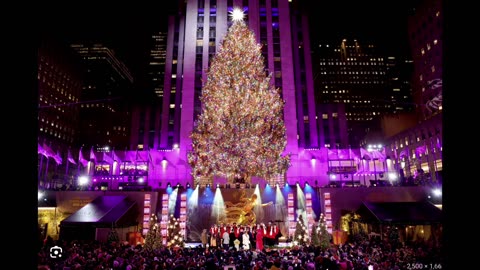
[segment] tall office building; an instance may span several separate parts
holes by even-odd
[[[414,10],[408,21],[408,29],[414,66],[414,74],[412,82],[414,100],[417,105],[418,112],[421,119],[425,120],[440,112],[441,114],[442,106],[443,56],[442,46],[443,42],[443,20],[442,1],[428,0],[423,0]]]
[[[171,149],[178,145],[180,163],[185,164],[187,152],[191,150],[191,142],[190,135],[194,127],[194,123],[201,111],[200,97],[203,83],[207,80],[207,72],[210,61],[217,51],[231,23],[229,13],[235,6],[245,11],[245,20],[250,29],[255,33],[257,42],[263,45],[262,49],[266,71],[273,74],[271,82],[281,90],[281,96],[285,100],[284,121],[286,128],[287,145],[284,153],[292,153],[292,167],[287,173],[287,177],[294,177],[302,170],[297,167],[299,152],[306,148],[319,148],[319,142],[311,65],[310,44],[307,17],[302,9],[301,1],[275,0],[271,1],[259,0],[189,0],[180,2],[177,15],[169,17],[162,107],[160,121],[154,120],[160,126],[155,128],[154,149],[160,150]],[[133,116],[133,122],[140,122],[140,117],[146,113],[139,113]],[[138,136],[131,138],[131,145],[140,141]],[[186,166],[178,170],[189,170]]]
[[[38,71],[37,75],[38,97],[38,142],[41,148],[46,146],[44,150],[50,149],[53,151],[48,154],[49,158],[45,159],[44,155],[39,155],[38,172],[38,177],[39,183],[44,182],[39,186],[45,186],[47,181],[58,181],[62,183],[68,177],[60,177],[65,173],[72,174],[73,170],[67,171],[64,166],[68,166],[67,155],[68,150],[72,147],[72,153],[76,153],[79,149],[74,147],[78,142],[79,105],[83,83],[82,75],[83,77],[82,66],[80,60],[68,46],[46,36],[44,36],[38,50]],[[56,159],[58,163],[52,160],[52,154],[57,155]],[[59,158],[63,159],[61,162]]]
[[[415,126],[392,135],[388,139],[389,150],[390,156],[395,157],[396,165],[406,179],[412,178],[416,181],[442,182],[442,159],[443,119],[442,115],[443,65],[442,51],[443,37],[443,18],[442,1],[422,0],[413,10],[408,20],[408,30],[413,62],[412,90],[417,122]]]
[[[85,44],[72,44],[71,47],[79,54],[83,61],[85,67],[84,74],[84,83],[81,95],[81,99],[79,139],[81,144],[87,147],[93,146],[102,147],[107,146],[114,147],[118,149],[125,149],[128,145],[129,134],[130,114],[128,106],[128,96],[132,89],[133,78],[128,69],[114,54],[111,49],[101,44],[83,45]]]
[[[165,66],[167,48],[167,33],[164,31],[155,31],[152,35],[150,46],[150,56],[147,69],[148,74],[147,78],[147,92],[148,98],[142,102],[138,102],[132,106],[132,110],[130,132],[130,144],[129,149],[159,149],[160,127],[164,96]],[[175,88],[169,92],[175,92]]]
[[[411,81],[413,73],[413,62],[411,59],[397,56],[388,56],[385,61],[386,69],[386,93],[385,91],[387,105],[389,105],[389,109],[388,114],[393,114],[413,112],[415,108],[413,100]]]
[[[38,82],[39,108],[38,114],[39,122],[39,137],[42,141],[44,139],[53,144],[67,146],[72,145],[78,142],[78,134],[79,108],[78,104],[81,98],[81,92],[83,84],[82,77],[82,72],[80,60],[65,44],[65,46],[52,40],[43,40],[38,52],[38,72],[37,76]]]
[[[316,78],[317,96],[317,104],[341,103],[345,104],[345,112],[347,121],[349,137],[349,144],[353,147],[358,147],[365,136],[373,129],[380,129],[377,125],[377,121],[373,121],[378,116],[391,111],[390,98],[385,94],[387,83],[387,74],[386,57],[377,52],[377,48],[372,44],[362,44],[360,41],[343,39],[339,44],[332,43],[318,44],[318,48],[316,48],[317,70]]]
[[[152,35],[151,43],[150,58],[148,65],[148,76],[149,84],[148,88],[153,90],[156,96],[163,99],[163,93],[165,70],[165,66],[167,38],[167,32],[157,31]]]
[[[348,136],[347,129],[347,123],[344,103],[333,103],[329,104],[322,104],[321,106],[317,106],[318,123],[320,143],[320,146],[325,148],[334,149],[349,148]]]

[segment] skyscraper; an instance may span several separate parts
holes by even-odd
[[[442,43],[443,45],[443,20],[442,1],[424,0],[414,9],[414,13],[409,17],[408,24],[408,28],[411,48],[414,66],[414,74],[412,82],[414,101],[418,104],[417,111],[421,119],[425,120],[441,112],[442,108],[443,56]]]
[[[380,115],[391,111],[390,99],[386,94],[387,78],[386,74],[387,68],[385,63],[387,59],[377,51],[376,46],[370,43],[362,44],[361,41],[343,39],[340,43],[318,44],[316,59],[318,59],[317,66],[318,71],[315,78],[317,90],[317,104],[344,103],[349,135],[349,144],[353,147],[358,147],[367,133],[373,129],[379,129],[375,120]]]
[[[388,56],[385,61],[386,69],[386,89],[385,93],[386,97],[386,101],[390,109],[387,113],[392,114],[411,112],[415,109],[413,101],[411,82],[413,71],[413,61],[409,58],[392,56]]]
[[[273,74],[271,83],[281,89],[281,96],[285,100],[284,119],[287,130],[287,145],[284,153],[292,153],[292,168],[298,161],[298,154],[304,147],[319,148],[319,143],[311,65],[310,46],[307,18],[299,1],[277,0],[272,1],[206,0],[179,1],[178,15],[169,17],[162,107],[159,127],[153,132],[159,136],[154,140],[159,142],[154,149],[172,149],[174,145],[179,145],[179,158],[185,161],[187,152],[191,150],[191,141],[190,137],[196,118],[201,112],[200,96],[203,84],[207,79],[207,70],[211,59],[217,51],[228,28],[232,24],[228,14],[236,7],[244,10],[246,23],[255,34],[258,42],[263,45],[262,50],[265,61],[266,72]],[[292,178],[301,171],[297,168],[288,170],[287,175]],[[134,118],[134,122],[140,119]]]
[[[148,66],[149,88],[152,89],[156,96],[162,98],[163,96],[164,79],[165,71],[166,48],[167,40],[167,32],[157,31],[152,35],[151,43],[152,42],[150,53],[150,60]]]
[[[164,96],[165,68],[165,64],[167,49],[167,33],[164,31],[155,31],[151,37],[149,60],[147,70],[148,73],[146,86],[147,98],[140,102],[133,104],[132,110],[130,132],[130,142],[129,149],[159,149],[160,127]]]
[[[412,90],[417,122],[415,126],[393,135],[388,138],[388,148],[390,155],[395,157],[397,167],[407,179],[412,178],[416,181],[424,181],[441,182],[442,178],[443,122],[442,116],[443,64],[442,52],[443,36],[443,18],[442,1],[423,0],[418,2],[408,20],[408,31],[413,63]]]
[[[45,140],[56,145],[69,146],[78,142],[79,105],[81,97],[81,91],[83,84],[83,73],[81,67],[80,59],[65,45],[65,47],[51,39],[44,39],[38,51],[38,72],[37,76],[38,82],[39,108],[38,116],[39,120],[39,138],[41,143]]]
[[[127,105],[127,96],[132,89],[133,78],[128,69],[115,55],[113,51],[107,47],[100,44],[84,45],[86,44],[72,44],[71,46],[80,56],[83,61],[85,67],[84,74],[84,83],[81,95],[81,105],[80,113],[81,119],[79,133],[79,140],[80,144],[88,146],[111,146],[122,149],[128,146],[128,140],[130,117]]]
[[[63,184],[68,177],[60,177],[65,173],[70,175],[75,172],[72,170],[68,171],[63,168],[68,165],[67,156],[67,151],[78,143],[79,105],[83,83],[83,74],[80,60],[68,46],[46,36],[44,36],[38,50],[38,71],[37,75],[38,97],[38,140],[39,148],[43,148],[43,154],[39,155],[38,172],[39,186],[46,186],[48,181],[57,181]],[[72,151],[76,152],[77,148],[73,148]],[[57,162],[53,162],[52,158]]]

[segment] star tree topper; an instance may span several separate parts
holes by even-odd
[[[230,17],[231,17],[233,22],[242,21],[243,21],[244,15],[244,11],[238,8],[234,8],[233,11],[230,12]]]

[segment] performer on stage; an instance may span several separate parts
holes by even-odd
[[[250,243],[249,236],[247,232],[248,231],[244,231],[242,235],[242,241],[243,249],[245,250],[249,250],[250,248]]]
[[[275,239],[276,235],[278,232],[278,227],[271,221],[269,221],[267,226],[265,238],[265,245],[269,246],[273,246],[275,243]]]
[[[204,247],[205,249],[207,242],[208,244],[207,239],[207,229],[203,229],[202,234],[201,232],[201,237],[202,247]]]
[[[220,244],[218,240],[219,240],[219,232],[218,228],[216,224],[212,225],[209,232],[210,236],[210,242],[209,240],[210,247],[215,247]]]
[[[225,232],[229,233],[230,232],[229,228],[230,227],[224,224],[226,223],[221,223],[220,228],[220,235],[222,236],[224,233]]]
[[[235,236],[236,239],[239,239],[240,235],[240,228],[234,221],[232,228],[233,226],[233,229]]]
[[[251,228],[255,228],[253,226],[249,226],[247,227],[246,228],[246,233],[248,234],[250,243],[250,249],[255,250],[256,248],[255,241],[256,243],[256,230],[255,230]]]
[[[230,246],[230,236],[228,231],[224,231],[222,235],[222,245],[225,250],[228,250]]]
[[[255,241],[256,246],[256,250],[258,251],[262,251],[264,248],[263,242],[264,234],[264,229],[265,229],[262,224],[257,224],[256,231],[256,243]]]
[[[229,247],[232,248],[234,247],[234,240],[236,240],[234,231],[233,226],[230,230],[229,237]]]

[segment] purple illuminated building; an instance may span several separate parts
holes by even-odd
[[[127,103],[127,96],[132,88],[133,78],[128,69],[122,61],[118,59],[113,50],[101,44],[70,44],[71,48],[77,53],[82,60],[84,67],[84,84],[81,92],[80,117],[80,126],[78,130],[78,134],[80,142],[87,147],[94,146],[98,146],[102,147],[113,144],[124,150],[128,142],[129,115]],[[98,115],[103,115],[103,117],[98,117]]]
[[[39,155],[38,175],[39,185],[42,186],[48,180],[63,182],[63,173],[66,172],[65,167],[65,162],[61,162],[61,159],[66,160],[66,153],[70,146],[78,144],[79,140],[78,136],[79,112],[78,106],[72,106],[80,101],[83,82],[83,75],[80,66],[80,59],[66,46],[51,39],[47,36],[44,36],[38,50],[38,59],[37,63],[38,67],[37,79],[38,93],[38,138],[39,148],[52,150],[49,154]],[[55,157],[57,161],[56,163],[48,157]],[[65,180],[71,177],[65,176]],[[78,147],[76,149],[72,151],[78,151]],[[69,176],[72,172],[70,169]]]
[[[409,19],[408,29],[409,31],[410,43],[414,65],[414,74],[412,82],[413,94],[415,103],[422,106],[417,106],[420,120],[425,120],[442,111],[443,52],[443,18],[442,1],[427,0],[423,0],[420,5],[415,8],[413,14]]]
[[[443,35],[443,18],[442,1],[423,0],[414,10],[408,21],[408,30],[414,68],[412,83],[413,98],[417,108],[415,116],[405,116],[395,119],[384,119],[385,122],[397,121],[397,126],[392,125],[384,131],[388,136],[387,149],[390,156],[395,158],[397,167],[406,178],[417,178],[422,174],[426,180],[434,182],[442,182],[442,132],[443,128],[442,115],[442,88],[443,74],[442,70],[443,62],[442,53]],[[411,117],[415,118],[416,123],[412,128]]]
[[[284,120],[286,126],[287,144],[285,153],[292,153],[292,167],[287,171],[286,180],[291,183],[317,180],[323,182],[327,181],[326,166],[319,165],[312,167],[310,151],[304,149],[319,149],[325,145],[325,140],[320,138],[318,125],[324,123],[318,117],[319,110],[315,105],[311,63],[309,31],[306,13],[302,9],[301,2],[284,0],[272,1],[240,1],[191,0],[180,1],[177,15],[168,17],[168,33],[166,39],[165,76],[161,104],[153,105],[147,109],[138,107],[132,114],[132,128],[130,144],[131,149],[149,149],[152,156],[153,164],[156,168],[161,166],[163,159],[167,160],[165,174],[159,171],[149,176],[151,181],[161,183],[170,179],[171,184],[191,182],[190,169],[186,162],[186,155],[191,149],[190,137],[196,117],[202,112],[199,98],[203,81],[207,79],[205,70],[208,68],[209,60],[216,52],[231,23],[228,13],[235,7],[241,7],[245,11],[247,24],[256,35],[257,41],[263,45],[263,53],[266,69],[273,74],[272,84],[281,89],[282,96],[285,101]],[[279,179],[282,183],[286,179]]]

